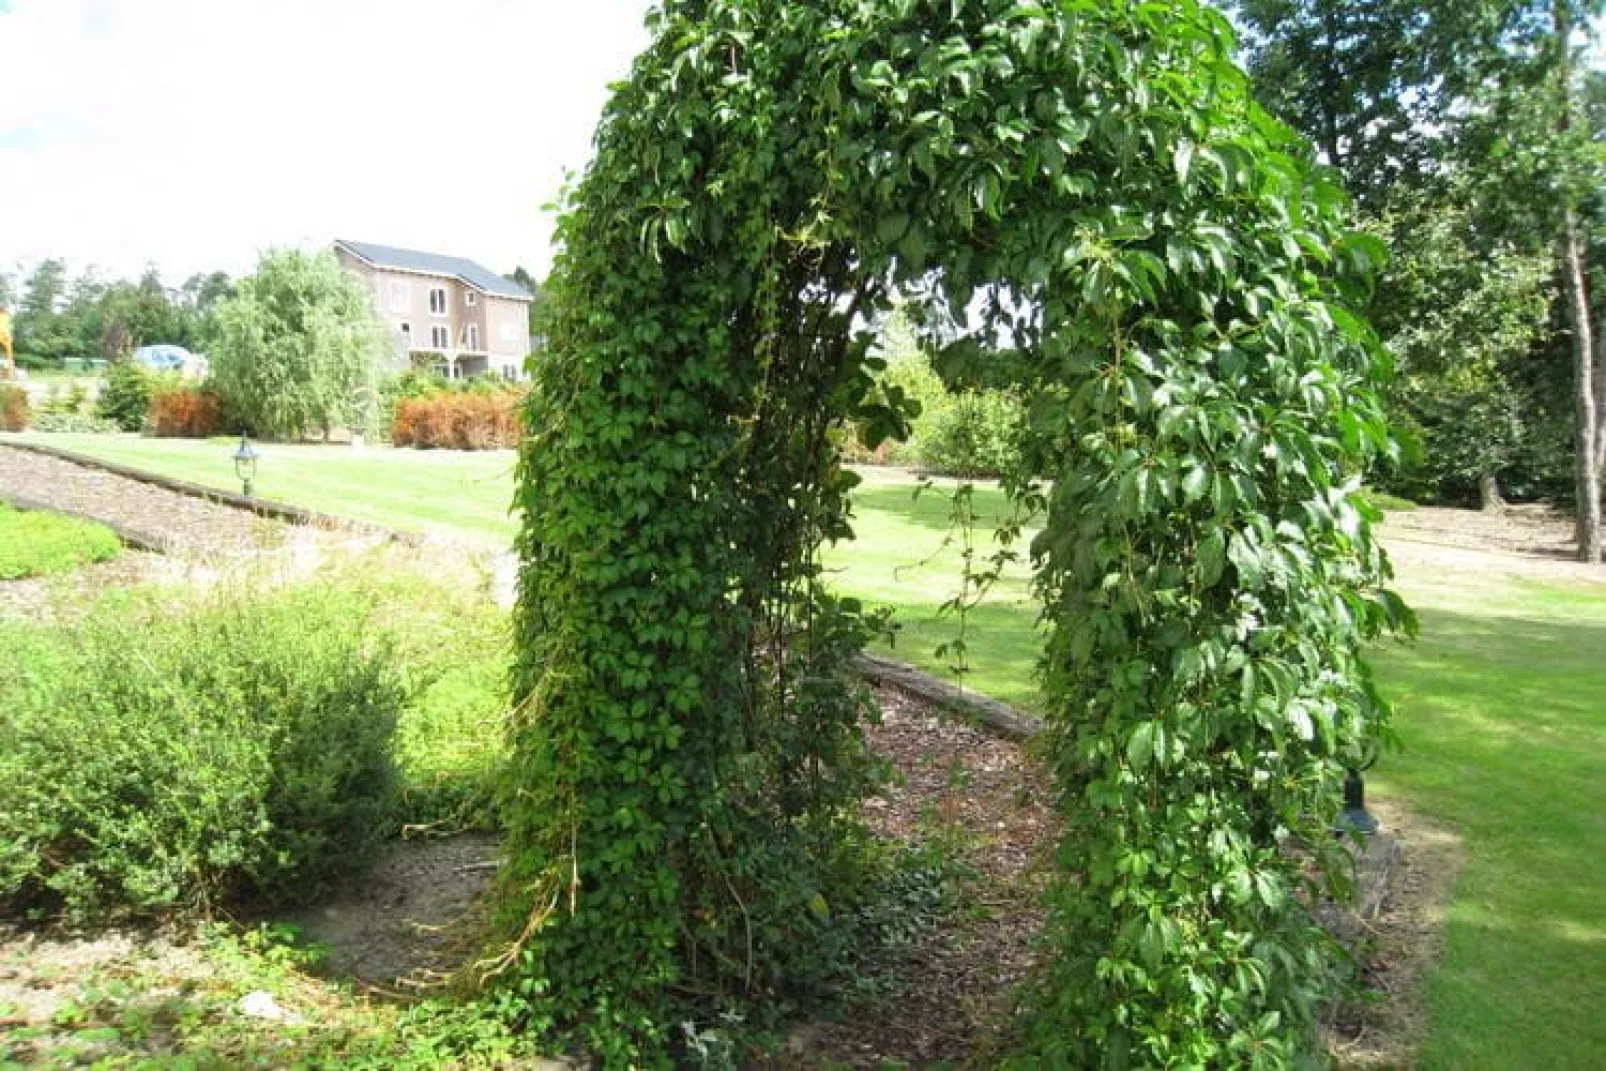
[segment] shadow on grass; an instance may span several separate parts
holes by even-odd
[[[918,525],[931,530],[945,532],[950,528],[953,488],[946,486],[929,486],[915,498],[916,485],[911,483],[862,485],[852,491],[852,502],[857,516],[873,511],[894,516],[902,523]],[[996,487],[975,485],[973,505],[978,514],[977,529],[988,533],[1013,513],[1005,494]]]

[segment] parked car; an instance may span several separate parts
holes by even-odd
[[[132,353],[132,360],[155,372],[178,373],[187,378],[204,378],[207,370],[207,359],[202,355],[195,354],[180,346],[160,344],[140,347]]]

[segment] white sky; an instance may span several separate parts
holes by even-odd
[[[465,256],[503,273],[520,264],[543,276],[550,262],[551,217],[540,210],[560,188],[565,169],[583,168],[609,83],[623,76],[647,37],[641,25],[649,0],[0,0],[0,271],[56,255],[76,270],[94,265],[114,275],[134,275],[153,262],[171,286],[197,270],[249,271],[261,249],[278,246],[326,247],[336,236]]]

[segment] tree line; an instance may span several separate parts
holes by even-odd
[[[1587,61],[1603,0],[1228,0],[1260,101],[1302,132],[1343,175],[1365,225],[1392,248],[1369,313],[1398,365],[1388,402],[1405,449],[1379,480],[1412,497],[1497,507],[1507,498],[1551,498],[1576,509],[1580,558],[1601,561],[1600,472],[1606,457],[1606,161],[1606,76]]]
[[[107,279],[92,268],[72,276],[63,260],[52,258],[40,262],[28,273],[0,273],[0,305],[14,309],[16,350],[23,363],[55,364],[65,358],[118,360],[144,344],[170,344],[198,350],[206,347],[209,314],[216,304],[233,293],[233,281],[225,271],[193,274],[176,288],[167,286],[153,266],[136,279]]]

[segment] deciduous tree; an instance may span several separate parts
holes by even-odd
[[[258,434],[292,438],[342,425],[364,431],[372,416],[382,338],[363,285],[342,269],[332,254],[279,251],[263,255],[255,273],[240,280],[232,296],[219,301],[214,310],[215,336],[211,357],[214,382],[239,418]]]

